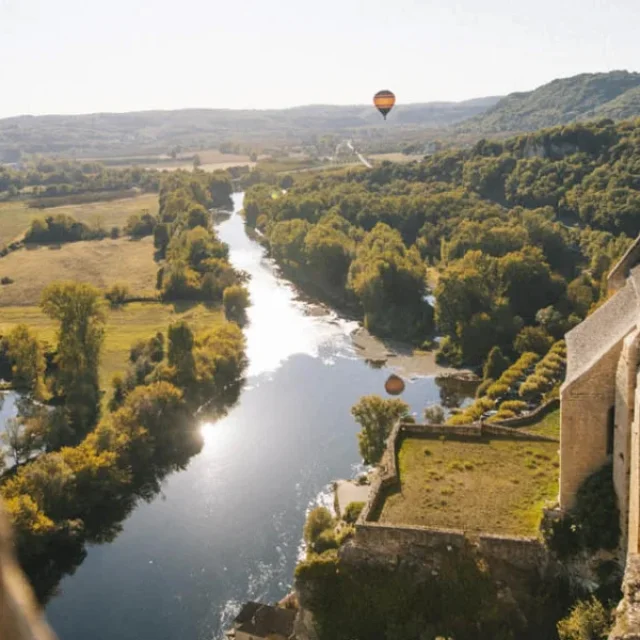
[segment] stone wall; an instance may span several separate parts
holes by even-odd
[[[534,424],[549,413],[559,408],[560,406],[560,398],[555,398],[543,404],[531,412],[524,415],[498,421],[496,424],[512,427],[528,426]]]
[[[617,608],[615,615],[615,623],[608,640],[640,640],[640,556],[633,554],[628,556],[627,561],[627,565],[623,585],[623,598]]]
[[[376,520],[383,505],[386,492],[399,486],[399,477],[397,467],[397,453],[403,437],[422,438],[433,438],[443,436],[461,439],[478,439],[487,435],[539,441],[558,441],[554,439],[499,425],[477,423],[466,425],[429,425],[397,422],[387,440],[387,447],[378,472],[370,487],[369,498],[356,523],[353,543],[345,551],[351,558],[358,556],[385,556],[416,555],[423,556],[426,551],[461,549],[470,546],[477,547],[481,555],[498,571],[502,571],[505,566],[522,570],[531,571],[547,564],[541,560],[546,556],[546,548],[535,538],[494,535],[487,532],[473,540],[469,539],[463,530],[420,526],[379,524]]]
[[[640,554],[640,394],[636,393],[635,402],[634,418],[631,426],[630,441],[630,449],[628,455],[630,464],[629,487],[629,510],[627,530],[627,550],[629,554]],[[636,380],[636,389],[640,388],[640,373],[638,373]]]
[[[621,545],[623,549],[626,545],[629,515],[630,453],[631,430],[634,416],[638,357],[638,344],[640,340],[640,332],[636,329],[624,339],[616,374],[615,385],[615,407],[613,453],[613,479],[620,512],[620,526],[622,534]]]
[[[587,477],[607,462],[607,424],[609,409],[614,406],[616,387],[615,381],[617,367],[622,345],[622,340],[580,377],[561,388],[561,430],[560,447],[561,455],[559,504],[564,511],[573,506],[578,488]]]

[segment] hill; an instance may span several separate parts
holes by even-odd
[[[388,117],[397,127],[386,127],[376,110],[370,105],[343,106],[315,105],[279,110],[245,110],[195,109],[78,115],[20,116],[0,120],[0,159],[9,157],[14,150],[30,153],[56,153],[86,157],[103,157],[144,153],[165,153],[174,146],[193,148],[212,148],[229,141],[253,144],[292,144],[309,142],[314,136],[333,133],[348,134],[370,130],[373,137],[415,129],[435,129],[458,123],[482,112],[499,101],[498,96],[459,102],[439,102],[399,105]]]
[[[622,119],[640,116],[640,73],[621,71],[613,71],[608,73],[582,74],[567,78],[557,79],[530,92],[513,93],[503,98],[485,112],[463,123],[458,127],[458,131],[486,133],[532,131],[577,121],[602,117]]]

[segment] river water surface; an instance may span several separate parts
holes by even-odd
[[[232,264],[252,276],[249,285],[252,303],[246,333],[249,364],[246,383],[235,406],[216,424],[202,424],[205,445],[184,470],[169,476],[153,502],[140,502],[124,524],[122,532],[109,544],[89,546],[87,557],[75,573],[61,580],[59,592],[47,605],[47,617],[61,640],[217,640],[245,599],[276,601],[288,592],[300,546],[305,513],[316,502],[328,499],[328,484],[334,479],[354,476],[361,469],[356,437],[358,428],[348,410],[361,395],[373,393],[384,395],[384,383],[391,370],[371,367],[356,354],[348,334],[357,326],[332,314],[312,314],[309,306],[297,299],[294,289],[280,277],[261,245],[247,235],[242,219],[237,213],[242,205],[242,194],[234,195],[235,214],[218,225],[218,234],[229,245]],[[417,412],[439,400],[439,389],[432,376],[409,382],[402,397]]]

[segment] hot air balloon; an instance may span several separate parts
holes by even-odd
[[[390,395],[399,395],[403,392],[405,388],[405,384],[403,380],[398,376],[392,373],[387,380],[385,384],[385,388],[386,392]]]
[[[373,102],[375,106],[380,112],[383,116],[385,120],[387,115],[391,110],[395,103],[395,95],[391,91],[387,90],[382,90],[375,94]]]

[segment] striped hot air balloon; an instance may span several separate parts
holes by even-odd
[[[395,95],[391,91],[387,90],[382,90],[375,94],[373,101],[375,106],[380,112],[383,116],[385,120],[387,115],[391,110],[395,103]]]

